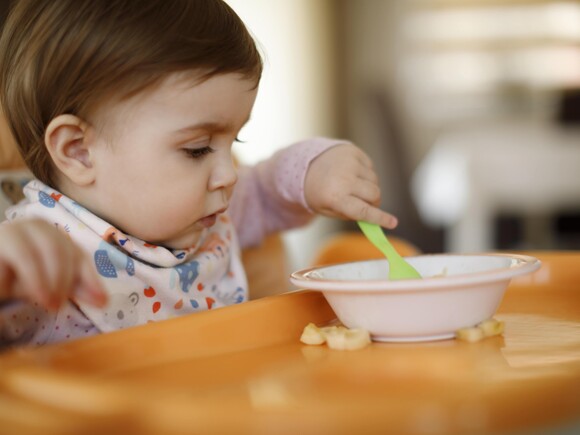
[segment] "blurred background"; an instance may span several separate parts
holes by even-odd
[[[382,208],[399,216],[400,226],[391,233],[409,240],[425,252],[477,252],[501,249],[580,249],[580,32],[580,4],[574,1],[512,0],[226,0],[243,19],[260,44],[265,60],[265,72],[252,120],[240,136],[245,142],[235,150],[243,162],[251,163],[268,156],[281,147],[307,137],[323,135],[350,139],[371,155],[380,178],[383,195]],[[306,228],[289,232],[285,237],[291,269],[307,267],[321,243],[343,230],[356,230],[352,223],[320,218]]]
[[[251,164],[296,141],[317,135],[350,139],[372,156],[384,196],[380,207],[399,216],[399,228],[389,233],[404,238],[424,252],[479,252],[495,250],[580,249],[580,1],[558,0],[225,0],[237,11],[257,40],[265,61],[265,71],[251,121],[239,136],[246,143],[235,146],[240,161]],[[310,226],[284,234],[289,271],[309,266],[320,247],[341,231],[358,231],[353,223],[318,217]],[[7,13],[9,0],[0,0],[0,19]]]

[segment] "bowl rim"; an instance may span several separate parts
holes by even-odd
[[[373,259],[305,268],[294,272],[290,276],[290,281],[298,287],[315,290],[321,290],[325,292],[351,292],[356,291],[387,292],[403,290],[412,290],[419,291],[445,287],[449,288],[475,284],[483,284],[508,280],[514,277],[527,274],[538,270],[541,266],[540,260],[532,256],[522,254],[502,253],[442,253],[438,254],[427,254],[405,257],[407,259],[430,257],[503,257],[513,260],[509,267],[497,268],[480,272],[427,278],[423,279],[412,279],[391,281],[387,280],[353,280],[349,281],[333,280],[316,278],[311,272],[344,264],[371,262],[383,262],[387,259]]]

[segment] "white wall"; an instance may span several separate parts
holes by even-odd
[[[332,0],[225,0],[238,13],[258,42],[264,57],[265,67],[256,103],[249,124],[239,135],[246,143],[236,146],[236,154],[243,163],[252,163],[269,156],[278,149],[296,141],[313,136],[334,136],[336,129],[334,55],[332,36]],[[284,236],[288,249],[289,269],[293,270],[307,266],[325,234],[335,223],[326,219],[317,219],[315,223],[304,229],[291,231]]]
[[[330,6],[328,1],[294,0],[226,0],[229,5],[238,13],[256,39],[263,55],[265,67],[257,99],[250,122],[239,137],[248,143],[236,147],[241,161],[253,163],[272,154],[276,150],[294,141],[316,135],[330,135],[334,132],[333,91],[333,49],[329,34],[331,25],[328,10]]]

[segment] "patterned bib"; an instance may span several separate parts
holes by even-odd
[[[232,222],[226,214],[220,215],[212,227],[204,230],[196,246],[183,250],[174,250],[150,244],[121,232],[74,201],[37,180],[32,180],[24,189],[26,200],[8,210],[6,214],[9,220],[37,217],[50,222],[68,234],[90,257],[109,296],[109,305],[102,310],[79,302],[68,305],[76,307],[102,332],[107,332],[246,301],[248,297],[246,277],[241,262],[240,248]]]

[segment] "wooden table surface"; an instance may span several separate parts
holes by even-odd
[[[512,281],[496,317],[506,322],[505,335],[474,343],[447,341],[406,344],[374,343],[360,351],[336,351],[323,346],[307,346],[298,342],[301,331],[309,321],[323,326],[336,318],[320,292],[300,291],[262,299],[235,306],[76,341],[33,349],[19,349],[0,354],[0,433],[133,433],[156,434],[189,433],[255,433],[262,434],[357,433],[436,434],[552,433],[556,430],[580,430],[580,253],[533,252],[544,264],[536,274]]]

